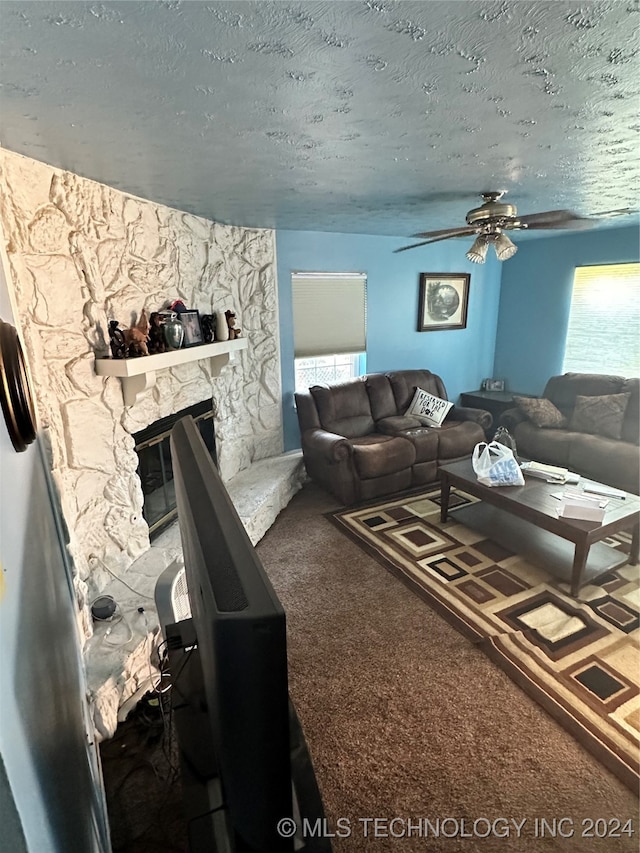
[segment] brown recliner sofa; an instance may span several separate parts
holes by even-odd
[[[492,424],[492,415],[484,410],[453,406],[440,428],[426,427],[415,417],[405,415],[417,387],[446,400],[446,389],[441,378],[427,370],[407,370],[381,374],[370,374],[334,386],[313,386],[306,392],[295,394],[304,460],[308,475],[347,505],[412,488],[435,481],[441,464],[470,456],[476,444],[485,440],[485,433]]]
[[[549,378],[542,397],[551,401],[566,419],[566,426],[562,428],[543,428],[535,425],[517,408],[509,409],[501,415],[500,424],[506,426],[516,441],[518,456],[566,468],[587,478],[636,494],[640,492],[640,380],[636,378],[627,379],[612,375],[567,373]],[[575,427],[574,412],[577,397],[606,397],[619,394],[630,394],[621,425],[619,439],[594,432],[578,431]]]

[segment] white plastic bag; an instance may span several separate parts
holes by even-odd
[[[474,447],[472,458],[472,465],[479,482],[487,486],[496,487],[515,485],[524,485],[524,477],[511,449],[493,440],[491,443],[481,442]]]

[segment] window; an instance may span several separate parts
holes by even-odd
[[[295,359],[295,392],[307,390],[313,384],[331,384],[339,382],[343,382],[366,373],[366,357],[364,353],[355,354],[337,354],[325,356]]]
[[[576,268],[563,367],[563,372],[607,373],[628,377],[640,375],[640,263],[627,263],[622,264],[582,267]]]
[[[361,273],[327,273],[297,272],[292,275],[292,288],[296,392],[305,390],[313,384],[341,382],[362,374],[366,371],[366,276]]]

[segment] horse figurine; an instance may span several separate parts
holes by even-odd
[[[147,344],[149,339],[150,323],[145,309],[143,308],[138,321],[135,325],[124,331],[124,335],[125,343],[128,349],[128,357],[143,355],[149,355]]]

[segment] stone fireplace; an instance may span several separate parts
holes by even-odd
[[[138,468],[143,497],[143,517],[148,526],[151,540],[176,519],[176,506],[169,438],[173,426],[181,417],[191,416],[197,425],[214,462],[217,462],[215,443],[215,427],[213,403],[212,399],[191,406],[152,424],[134,435],[135,451],[139,461]]]
[[[267,470],[282,453],[282,432],[277,297],[275,274],[275,237],[273,231],[224,226],[126,194],[0,148],[0,224],[2,228],[2,257],[35,386],[39,428],[47,437],[52,472],[68,533],[80,630],[88,648],[95,629],[90,613],[90,601],[118,578],[125,582],[134,563],[145,566],[155,557],[143,511],[143,495],[134,436],[151,425],[204,400],[213,400],[218,467],[230,490],[257,466]],[[158,370],[155,385],[139,394],[133,405],[125,405],[120,378],[96,375],[96,357],[108,355],[108,322],[114,318],[126,326],[136,321],[144,307],[150,313],[177,299],[205,314],[234,309],[247,344],[218,373],[208,357]]]

